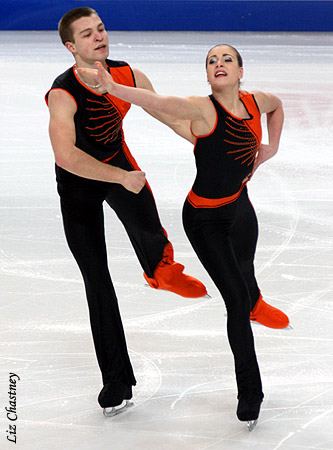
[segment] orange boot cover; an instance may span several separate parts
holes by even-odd
[[[255,321],[267,327],[277,329],[281,329],[286,328],[289,324],[289,320],[286,314],[285,314],[280,310],[266,303],[263,299],[261,293],[256,304],[252,310],[250,314],[250,320]]]
[[[173,251],[172,244],[168,243],[165,248],[163,258],[157,266],[154,272],[154,278],[149,278],[144,272],[144,277],[150,286],[156,289],[161,289],[170,291],[184,297],[191,298],[196,298],[205,296],[207,293],[205,286],[197,279],[183,273],[184,266],[174,261],[173,260]]]

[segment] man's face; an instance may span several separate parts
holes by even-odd
[[[67,48],[74,56],[78,65],[83,66],[91,65],[96,61],[104,62],[109,53],[109,47],[108,36],[104,25],[99,16],[95,14],[88,17],[83,17],[73,22],[71,25],[73,33],[73,42],[68,42],[65,44]]]

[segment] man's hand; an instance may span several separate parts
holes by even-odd
[[[133,193],[138,194],[144,186],[146,181],[145,174],[144,172],[140,171],[131,171],[129,172],[125,172],[124,179],[121,184],[122,184],[124,188]]]

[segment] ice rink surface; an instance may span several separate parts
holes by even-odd
[[[137,379],[133,408],[113,418],[105,418],[97,403],[97,395],[102,386],[91,338],[86,301],[80,274],[65,243],[54,179],[54,160],[48,137],[48,111],[43,98],[55,77],[73,64],[72,57],[61,44],[56,32],[0,32],[1,209],[0,258],[1,303],[0,448],[83,450],[244,450],[332,450],[333,446],[332,206],[333,34],[289,33],[210,33],[110,32],[110,58],[124,60],[144,71],[160,93],[179,95],[209,95],[204,63],[208,49],[217,43],[226,42],[236,46],[243,55],[245,75],[242,89],[272,91],[283,99],[286,119],[280,149],[276,157],[261,167],[249,184],[249,193],[258,215],[260,231],[256,262],[257,277],[265,299],[289,314],[293,329],[279,331],[253,325],[265,396],[258,426],[252,434],[236,417],[236,388],[232,355],[227,341],[225,308],[217,290],[196,258],[182,229],[181,209],[195,174],[192,146],[135,106],[129,111],[124,127],[128,145],[152,186],[162,221],[175,248],[176,260],[185,264],[186,271],[206,283],[212,299],[184,299],[173,294],[145,287],[141,269],[124,230],[112,211],[105,210],[110,269],[119,300],[130,354]],[[17,373],[17,421],[7,418],[9,373]],[[16,425],[17,445],[7,440],[9,425]]]

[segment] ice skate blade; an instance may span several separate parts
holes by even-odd
[[[128,400],[124,400],[120,405],[113,407],[108,407],[103,409],[103,413],[105,417],[112,417],[123,412],[134,405],[134,403]]]
[[[258,420],[251,420],[253,421],[248,421],[247,423],[248,429],[251,433],[252,432],[256,426],[258,422]]]

